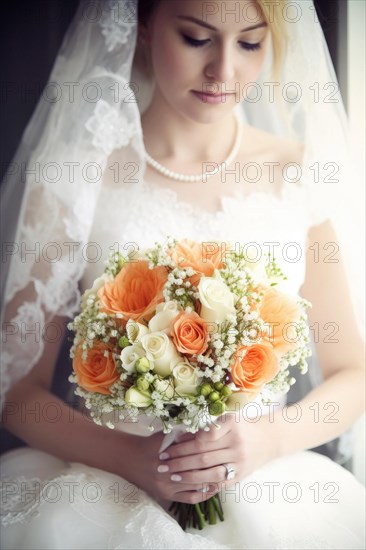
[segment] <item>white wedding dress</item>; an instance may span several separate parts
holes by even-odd
[[[365,488],[346,470],[329,459],[314,452],[301,452],[278,459],[260,468],[224,494],[225,521],[199,531],[192,529],[185,533],[173,518],[145,493],[120,477],[79,463],[66,463],[41,451],[21,447],[2,456],[3,502],[2,549],[9,549],[179,549],[223,548],[264,549],[358,549],[365,548],[364,524],[365,510]],[[144,182],[141,186],[102,191],[90,240],[101,247],[104,258],[118,243],[138,243],[143,248],[165,239],[167,235],[202,240],[230,240],[234,242],[260,244],[268,253],[268,242],[275,243],[278,261],[288,276],[290,290],[297,293],[304,279],[306,238],[308,227],[320,220],[304,190],[296,185],[286,185],[279,196],[251,188],[250,194],[228,194],[222,198],[220,209],[215,214],[181,201],[174,192]],[[82,282],[83,288],[88,288],[102,270],[102,262],[89,263]]]

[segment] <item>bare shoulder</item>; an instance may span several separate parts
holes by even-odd
[[[243,129],[243,136],[240,154],[241,158],[255,162],[256,161],[260,163],[266,162],[276,162],[283,166],[289,163],[293,163],[302,164],[303,154],[304,148],[302,143],[298,141],[286,139],[254,127],[247,125]]]

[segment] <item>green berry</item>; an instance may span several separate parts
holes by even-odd
[[[213,392],[210,393],[209,396],[208,395],[210,401],[214,402],[219,400],[220,398],[220,396],[218,392],[213,391]]]
[[[124,265],[125,265],[126,261],[122,255],[119,255],[118,264],[118,270],[121,270]]]
[[[139,377],[136,381],[136,385],[139,390],[143,392],[147,391],[148,390],[150,385],[148,381],[144,378],[143,377]]]
[[[214,401],[216,402],[210,404],[208,409],[210,414],[213,416],[218,416],[224,413],[226,408],[224,403],[220,401]]]
[[[130,345],[130,343],[127,337],[125,336],[121,336],[118,343],[120,348],[122,348],[122,349]]]
[[[221,391],[223,389],[224,385],[222,382],[216,382],[214,385],[214,386],[217,391]]]
[[[210,384],[206,383],[201,386],[200,393],[202,396],[207,397],[213,390],[213,389]]]
[[[224,397],[229,397],[232,393],[232,391],[228,386],[224,386],[221,392],[221,395]]]
[[[145,357],[142,357],[136,361],[135,365],[135,369],[138,373],[143,374],[149,371],[150,369],[150,364],[149,360]]]

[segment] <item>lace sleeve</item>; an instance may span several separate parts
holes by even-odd
[[[71,316],[77,311],[79,299],[78,281],[82,273],[83,265],[81,251],[82,242],[78,238],[82,229],[76,218],[72,219],[67,207],[60,199],[41,185],[28,185],[15,240],[5,244],[10,267],[5,293],[6,308],[4,314],[2,342],[2,398],[12,384],[16,382],[32,368],[42,356],[45,339],[49,338],[53,316],[58,315]]]

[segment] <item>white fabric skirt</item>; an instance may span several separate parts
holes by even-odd
[[[20,448],[1,456],[2,494],[2,549],[9,549],[176,549],[226,548],[237,549],[361,549],[365,549],[365,489],[353,475],[327,458],[313,452],[300,452],[271,462],[221,494],[226,521],[199,530],[194,529],[184,532],[173,518],[147,494],[121,477],[78,463],[66,463],[46,453],[29,448]]]

